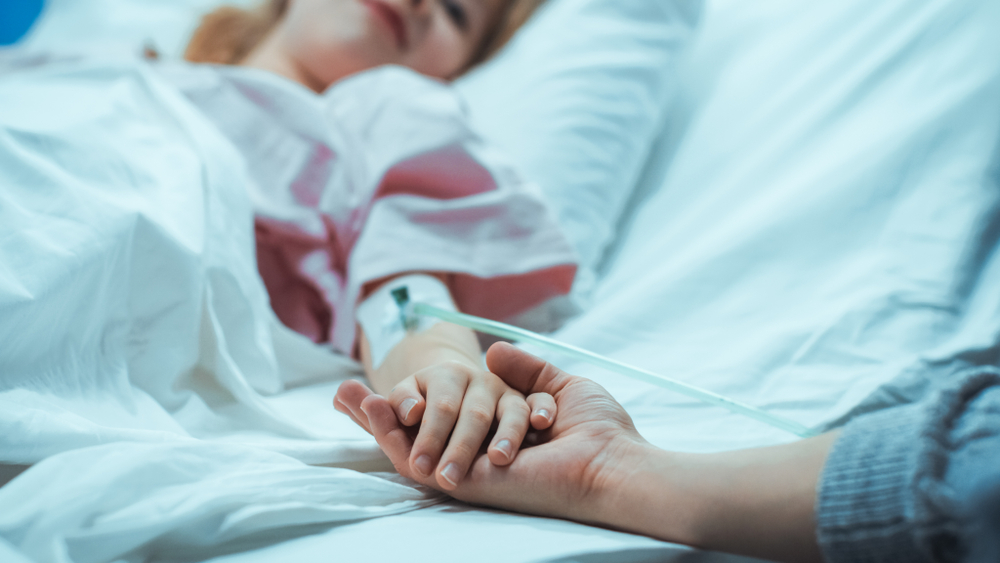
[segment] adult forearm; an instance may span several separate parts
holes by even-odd
[[[630,453],[631,461],[621,465],[627,468],[608,484],[618,492],[609,490],[599,518],[607,525],[687,545],[781,561],[821,561],[821,555],[816,541],[815,512],[816,486],[835,434],[780,446],[714,454],[687,454],[667,452],[648,446],[638,446]]]

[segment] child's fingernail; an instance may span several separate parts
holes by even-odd
[[[536,412],[536,415],[540,416],[546,420],[547,421],[551,420],[551,417],[549,412],[545,409],[541,409]]]
[[[404,422],[408,420],[410,412],[411,412],[413,407],[417,405],[417,400],[410,398],[402,402],[400,406],[403,415],[402,419]]]
[[[415,460],[414,465],[418,472],[424,476],[429,476],[433,470],[433,463],[429,456],[425,455],[421,455]]]
[[[453,486],[458,486],[458,479],[461,477],[458,466],[454,463],[449,463],[441,473],[442,477],[447,481]]]
[[[504,439],[496,444],[495,449],[502,453],[508,460],[511,458],[511,454],[512,446],[510,440]]]

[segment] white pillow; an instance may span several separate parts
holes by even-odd
[[[614,234],[617,221],[649,155],[652,142],[663,127],[663,117],[675,85],[673,69],[679,51],[685,45],[701,11],[701,0],[549,0],[496,58],[456,83],[469,105],[474,124],[483,136],[507,153],[517,166],[542,188],[582,260],[576,293],[585,295],[604,252]]]

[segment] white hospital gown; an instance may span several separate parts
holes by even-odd
[[[459,310],[496,319],[510,317],[570,289],[576,268],[574,254],[536,190],[479,140],[467,125],[463,104],[450,87],[398,67],[385,67],[344,79],[320,97],[297,84],[257,69],[167,64],[160,72],[209,118],[245,157],[253,185],[249,187],[255,210],[258,266],[269,292],[273,309],[286,325],[317,342],[329,342],[338,352],[351,353],[355,340],[354,307],[365,283],[408,272],[425,271],[451,273],[451,291]]]

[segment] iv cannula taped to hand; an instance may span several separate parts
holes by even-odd
[[[518,327],[470,315],[442,309],[428,304],[410,301],[408,289],[404,286],[392,290],[392,296],[399,307],[400,321],[403,327],[413,326],[415,317],[427,316],[484,333],[518,342],[529,343],[545,349],[566,355],[618,374],[676,392],[705,403],[717,406],[802,437],[816,436],[816,432],[795,421],[769,413],[761,409],[668,377],[623,363]]]

